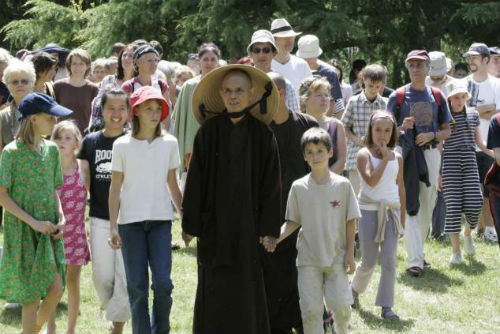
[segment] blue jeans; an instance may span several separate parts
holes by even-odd
[[[124,262],[129,300],[132,316],[132,329],[134,334],[158,334],[169,333],[170,328],[169,317],[172,304],[171,294],[173,289],[171,278],[171,267],[172,263],[171,250],[171,221],[144,221],[140,222],[119,225],[119,233],[122,240],[122,251]],[[154,296],[152,317],[150,322],[148,302],[149,290],[149,284],[148,263],[152,274],[152,287]]]

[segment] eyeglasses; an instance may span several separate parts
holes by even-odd
[[[16,80],[18,79],[10,81],[7,83],[10,85],[16,86],[20,84],[23,85],[27,85],[32,82],[31,81],[26,79]]]
[[[259,54],[261,52],[265,54],[269,54],[271,52],[271,48],[267,47],[259,48],[260,47],[255,47],[253,48],[252,48],[251,52],[257,54]]]

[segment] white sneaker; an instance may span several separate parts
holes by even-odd
[[[488,241],[494,242],[498,242],[498,237],[495,232],[493,228],[491,227],[486,227],[484,233],[484,239]]]
[[[475,256],[476,251],[475,248],[473,241],[472,236],[464,236],[464,251],[467,256],[471,257]]]
[[[462,256],[460,251],[457,253],[453,253],[451,256],[449,261],[451,265],[457,265],[461,263],[462,261]]]

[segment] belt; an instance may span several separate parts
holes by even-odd
[[[433,142],[432,143],[428,143],[422,146],[421,145],[422,150],[426,150],[435,148],[437,147],[437,143]]]

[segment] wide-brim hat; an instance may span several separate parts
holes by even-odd
[[[143,103],[148,100],[157,100],[161,102],[162,108],[162,112],[160,121],[162,121],[168,116],[169,112],[169,107],[167,102],[165,98],[164,98],[159,90],[151,86],[143,86],[137,90],[132,93],[130,97],[131,105],[131,109],[130,118],[132,119],[136,114],[137,110],[137,106]]]
[[[433,51],[428,53],[430,59],[430,63],[429,76],[438,76],[445,75],[449,70],[447,62],[445,53],[438,51]]]
[[[220,94],[221,85],[225,77],[230,71],[237,70],[243,71],[249,75],[252,81],[252,86],[254,91],[254,95],[250,104],[251,105],[260,101],[265,105],[251,114],[267,125],[271,122],[274,114],[277,110],[279,105],[279,94],[276,86],[269,76],[264,72],[254,67],[246,65],[235,64],[233,65],[227,65],[213,70],[204,77],[199,83],[195,89],[192,99],[192,111],[197,121],[201,124],[208,119],[222,113],[226,110],[223,100]]]
[[[273,19],[271,26],[271,33],[276,37],[295,37],[303,33],[301,32],[295,32],[292,27],[285,18],[279,18],[274,20]]]
[[[465,80],[455,79],[456,80],[451,80],[446,86],[448,92],[447,96],[447,100],[448,99],[454,95],[462,93],[466,93],[467,95],[467,100],[471,99],[471,97],[472,97],[467,88],[467,84]]]
[[[319,45],[319,40],[317,36],[313,35],[303,35],[298,41],[298,51],[296,52],[296,56],[304,59],[311,58],[316,58],[320,56],[323,52]]]
[[[271,44],[275,51],[276,50],[277,50],[274,37],[271,32],[267,30],[262,29],[254,32],[251,38],[251,41],[247,47],[247,51],[250,55],[250,50],[253,44],[260,43],[267,43]]]

